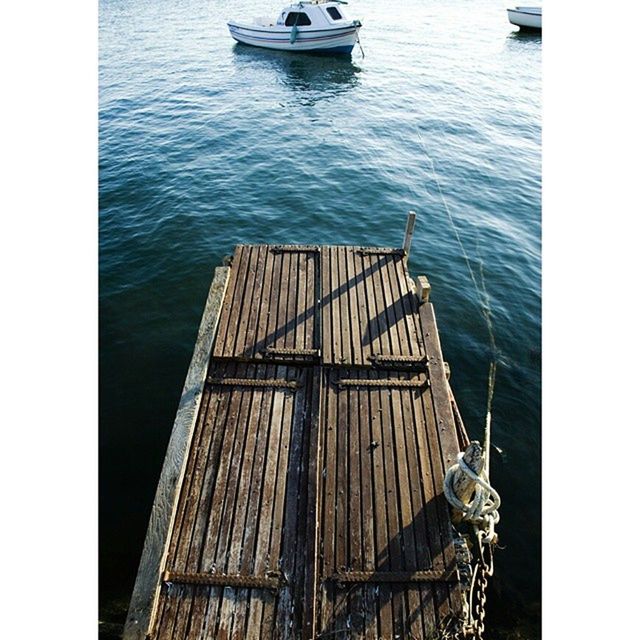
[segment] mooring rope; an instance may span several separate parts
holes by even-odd
[[[482,639],[484,632],[484,625],[487,577],[493,575],[493,548],[497,542],[496,526],[500,518],[498,510],[501,503],[499,494],[491,485],[489,480],[492,407],[494,394],[499,353],[495,338],[490,300],[484,275],[484,266],[478,247],[479,283],[472,267],[471,262],[437,176],[434,161],[426,151],[426,148],[418,129],[418,137],[424,152],[431,166],[431,173],[473,284],[483,318],[486,324],[489,337],[491,353],[488,376],[483,449],[484,463],[479,475],[465,463],[463,451],[458,454],[457,463],[448,469],[445,476],[444,487],[445,496],[451,505],[462,513],[463,518],[472,525],[477,539],[479,556],[478,562],[474,568],[469,593],[469,601],[466,609],[466,627],[473,631],[475,637]],[[467,503],[460,501],[453,488],[453,480],[459,470],[474,482],[473,498]],[[474,608],[474,594],[477,589],[477,603]]]
[[[499,494],[489,483],[487,468],[486,464],[478,475],[464,460],[464,452],[459,452],[457,461],[446,473],[444,484],[444,490],[445,496],[452,506],[460,511],[463,517],[482,533],[482,543],[492,543],[496,541],[495,525],[500,521],[498,510],[501,502]],[[453,487],[453,481],[458,470],[462,471],[475,485],[473,499],[465,503],[456,494]]]
[[[485,440],[486,462],[487,469],[489,460],[491,411],[495,386],[495,382],[499,352],[496,342],[493,324],[490,297],[487,290],[484,274],[484,265],[482,259],[478,256],[479,268],[479,281],[471,265],[471,261],[464,245],[459,231],[447,201],[444,195],[436,170],[434,161],[427,152],[425,144],[418,128],[417,134],[424,153],[431,166],[431,174],[454,234],[462,256],[464,260],[476,294],[481,314],[485,321],[490,342],[491,360],[489,368],[488,383],[487,408],[485,418]]]
[[[356,32],[356,40],[358,44],[362,55],[362,59],[366,58],[365,57],[365,55],[364,50],[360,41],[359,34],[357,30]]]

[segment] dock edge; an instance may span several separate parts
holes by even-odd
[[[150,632],[149,626],[158,601],[160,578],[169,544],[169,533],[172,528],[189,450],[199,409],[215,336],[217,331],[220,314],[229,279],[230,267],[216,267],[202,317],[194,350],[181,396],[153,504],[143,550],[123,632],[122,640],[144,640]]]

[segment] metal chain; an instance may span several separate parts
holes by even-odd
[[[476,610],[476,636],[477,640],[483,640],[483,638],[485,627],[485,618],[486,612],[485,608],[486,604],[486,591],[488,583],[485,565],[482,560],[479,569],[477,603],[475,608]]]
[[[475,606],[476,619],[475,624],[476,632],[475,637],[479,640],[483,640],[485,628],[486,604],[487,597],[486,593],[488,585],[488,577],[493,574],[493,550],[495,541],[487,541],[481,530],[476,530],[479,552],[477,594],[477,602]],[[486,561],[485,552],[489,554],[489,562]]]

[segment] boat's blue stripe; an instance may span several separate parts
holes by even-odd
[[[353,45],[346,45],[342,46],[330,47],[325,48],[303,49],[293,49],[277,50],[289,53],[296,53],[303,54],[303,53],[323,55],[327,54],[331,55],[336,54],[347,54],[351,53],[353,49]],[[236,39],[237,42],[246,46],[255,46],[253,45]]]
[[[355,33],[355,29],[351,31],[339,34],[333,34],[326,36],[311,38],[298,37],[296,41],[298,43],[303,43],[325,41],[347,36]],[[236,31],[231,31],[231,35],[235,38],[235,36],[261,41],[280,43],[290,43],[289,37],[283,38],[264,38],[240,33]]]
[[[240,24],[228,22],[228,27],[233,27],[239,29],[258,32],[259,33],[266,33],[264,34],[273,33],[266,29],[256,29],[240,25]],[[307,30],[299,27],[299,33],[303,34],[312,33],[321,33],[329,30],[330,29],[311,30]],[[353,25],[349,25],[342,27],[337,27],[330,30],[335,31],[346,29],[353,29]],[[282,32],[289,36],[290,30],[287,32]]]

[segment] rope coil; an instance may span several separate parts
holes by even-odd
[[[445,496],[450,504],[462,513],[463,519],[471,523],[479,531],[483,533],[481,539],[484,544],[494,543],[498,540],[495,528],[500,518],[498,511],[501,501],[499,494],[489,483],[488,475],[485,468],[478,474],[471,469],[463,459],[464,453],[460,452],[457,457],[457,462],[449,468],[445,476],[444,485]],[[453,481],[457,470],[461,471],[475,483],[473,498],[467,503],[460,500],[453,489]]]

